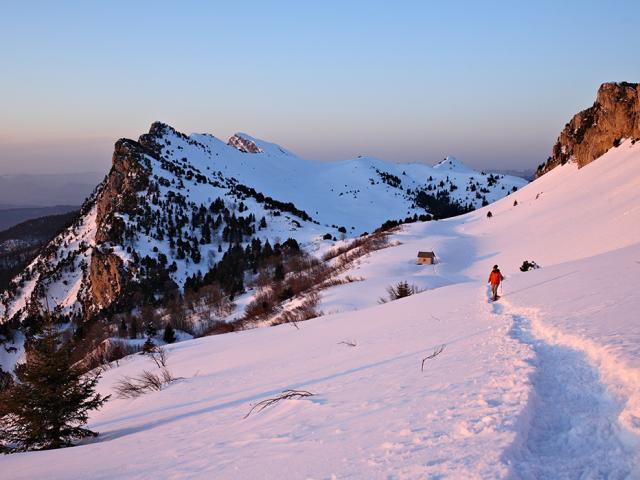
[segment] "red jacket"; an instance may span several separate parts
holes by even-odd
[[[496,270],[491,272],[488,281],[493,285],[498,285],[504,278],[500,271]]]

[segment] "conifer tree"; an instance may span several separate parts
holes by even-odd
[[[41,338],[37,339],[29,353],[29,362],[16,366],[15,373],[18,381],[0,394],[0,441],[7,450],[22,451],[37,449],[50,449],[70,446],[73,440],[98,434],[83,427],[87,423],[89,411],[100,408],[110,397],[94,393],[100,375],[85,376],[72,363],[72,345],[68,342],[60,345],[60,334],[51,326],[47,326]]]
[[[282,281],[285,277],[285,273],[284,268],[282,263],[278,263],[275,267],[274,274],[274,280],[278,281]]]
[[[394,286],[389,287],[388,290],[389,296],[391,300],[395,300],[407,297],[415,293],[415,288],[411,285],[409,285],[407,281],[401,281]]]
[[[129,336],[131,339],[135,339],[138,337],[139,329],[138,322],[136,317],[132,317],[129,332]]]
[[[126,337],[127,333],[127,325],[124,317],[123,317],[120,322],[119,328],[118,329],[118,333],[120,337]]]
[[[165,328],[164,330],[163,337],[163,341],[166,343],[174,343],[177,339],[175,335],[175,331],[170,323],[168,323]]]
[[[399,282],[396,288],[396,297],[399,298],[403,298],[412,295],[413,291],[413,290],[408,284],[406,281],[402,281],[404,282]]]

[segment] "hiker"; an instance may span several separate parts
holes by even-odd
[[[488,281],[491,285],[492,291],[492,300],[495,301],[498,299],[498,287],[500,283],[504,278],[499,269],[498,265],[494,265],[489,277]]]

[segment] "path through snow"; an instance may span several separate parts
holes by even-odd
[[[512,465],[514,477],[525,479],[608,479],[639,478],[635,448],[624,442],[624,434],[617,419],[625,406],[611,395],[601,381],[598,371],[590,365],[584,352],[565,346],[551,344],[532,335],[531,321],[535,321],[535,314],[529,312],[525,314],[515,313],[505,301],[493,306],[494,313],[510,315],[513,322],[512,337],[533,349],[535,370],[531,378],[531,392],[528,407],[524,414],[529,423],[521,430],[520,437],[504,458]]]

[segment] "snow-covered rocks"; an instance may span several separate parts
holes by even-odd
[[[228,145],[233,147],[244,153],[262,153],[262,150],[251,140],[247,138],[241,134],[234,134],[228,141]]]

